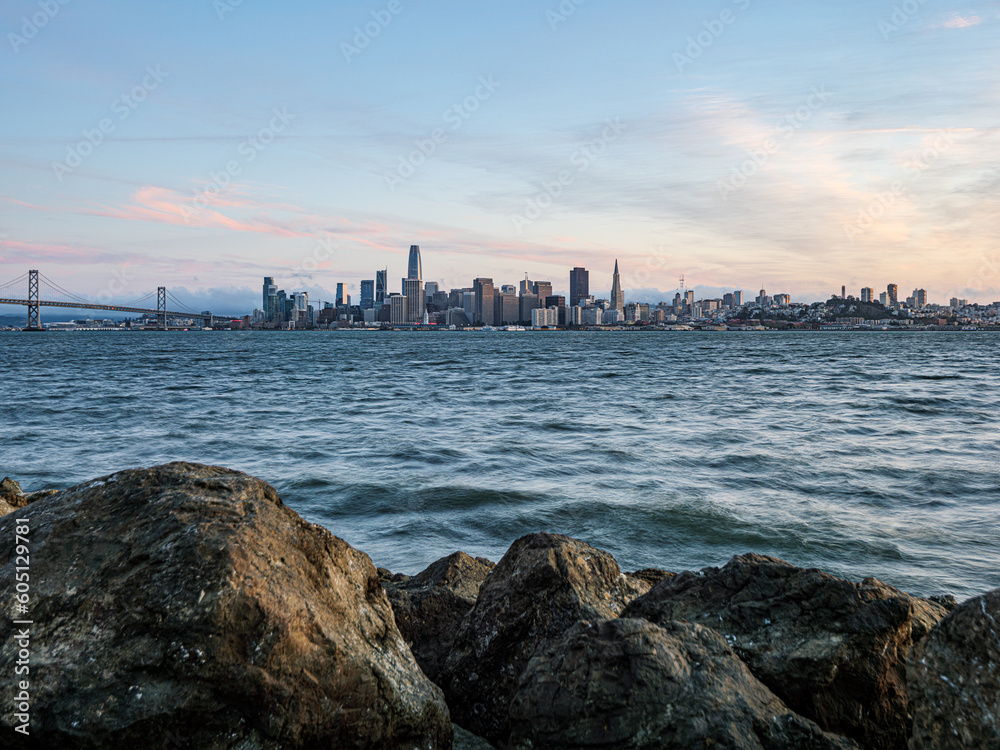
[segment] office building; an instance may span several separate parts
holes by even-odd
[[[387,303],[388,291],[387,278],[388,280],[388,269],[376,271],[375,290],[375,308],[380,309]]]
[[[624,310],[624,293],[621,284],[617,259],[616,258],[611,294],[611,308],[615,310]]]
[[[733,305],[735,309],[743,307],[744,303],[744,294],[742,290],[737,290],[733,292],[734,303]]]
[[[417,280],[422,281],[422,266],[421,262],[420,249],[418,245],[411,245],[409,255],[407,279]]]
[[[917,309],[921,309],[927,306],[927,292],[923,289],[915,289],[913,293],[913,300],[914,302],[913,307]]]
[[[887,292],[889,304],[892,306],[896,306],[898,303],[898,286],[895,284],[889,284],[887,287]]]
[[[861,288],[861,301],[864,303],[872,303],[874,299],[874,289],[867,287]]]
[[[886,292],[882,292],[879,298],[880,302],[883,306],[887,306],[888,302],[888,293]]]
[[[424,286],[425,299],[429,302],[433,301],[434,295],[438,292],[439,286],[437,282],[427,282]]]
[[[391,294],[388,299],[388,305],[390,312],[390,321],[392,325],[402,325],[410,322],[408,314],[407,301],[407,296],[400,294]]]
[[[532,313],[531,325],[535,328],[554,327],[558,325],[558,309],[536,308]]]
[[[344,283],[337,283],[336,288],[336,305],[341,306],[345,304],[344,289]]]
[[[519,298],[519,321],[527,323],[532,320],[531,314],[533,310],[538,309],[540,304],[538,296],[532,293],[522,293]]]
[[[263,290],[263,317],[266,322],[275,322],[277,317],[278,310],[277,303],[277,288],[272,277],[264,277]]]
[[[475,298],[475,313],[473,319],[474,324],[481,325],[495,325],[494,308],[494,300],[495,292],[492,278],[476,278],[473,283]]]
[[[415,323],[419,323],[423,322],[424,311],[426,310],[426,305],[421,280],[416,278],[408,278],[402,280],[402,292],[407,300],[407,311],[410,319],[409,322]],[[419,254],[416,262],[419,267]]]
[[[475,319],[476,311],[475,302],[476,296],[474,291],[465,291],[462,295],[462,303],[461,307],[469,319],[471,321]]]
[[[507,286],[506,285],[502,289],[511,291],[502,291],[495,294],[494,301],[494,319],[496,325],[510,325],[518,322],[519,318],[519,308],[517,295],[513,291],[513,285]]]
[[[360,305],[361,310],[366,310],[373,309],[375,305],[375,280],[361,280]]]
[[[531,294],[535,294],[534,287],[534,283],[529,280],[526,273],[525,279],[520,282],[519,291],[519,295]]]
[[[586,269],[579,267],[574,267],[570,273],[570,306],[577,306],[581,301],[589,297],[589,273]]]
[[[542,300],[552,295],[552,286],[551,282],[545,281],[539,281],[534,283],[534,293]]]

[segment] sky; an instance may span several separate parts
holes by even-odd
[[[589,268],[592,293],[607,295],[617,258],[628,301],[671,300],[683,274],[686,286],[710,295],[731,289],[787,293],[800,302],[897,283],[902,296],[925,287],[932,302],[1000,300],[1000,3],[744,0],[689,1],[507,0],[500,2],[181,0],[165,3],[4,0],[0,19],[0,285],[35,267],[62,286],[87,298],[127,302],[163,285],[198,309],[247,313],[260,303],[261,277],[272,276],[280,288],[331,300],[338,281],[356,296],[361,281],[388,267],[391,291],[405,274],[409,245],[421,245],[425,280],[460,289],[482,275],[504,285],[528,276],[566,292],[571,267]]]

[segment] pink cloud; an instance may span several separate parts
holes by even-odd
[[[982,17],[972,15],[964,17],[956,13],[951,19],[942,24],[942,27],[947,28],[956,29],[967,28],[975,26],[982,22]]]

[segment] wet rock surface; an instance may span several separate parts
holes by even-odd
[[[643,589],[625,577],[612,556],[585,543],[560,535],[543,533],[526,536],[516,540],[479,589],[478,601],[463,621],[441,679],[455,722],[495,743],[506,739],[509,729],[508,707],[522,672],[537,647],[545,640],[562,634],[580,620],[614,619]]]
[[[964,602],[948,615],[914,650],[908,669],[913,728],[912,749],[917,750],[975,748],[1000,748],[1000,589]]]
[[[663,581],[628,607],[623,617],[643,617],[661,625],[674,620],[687,620],[717,629],[758,678],[794,710],[828,730],[853,738],[867,748],[906,748],[909,731],[905,661],[913,644],[923,638],[947,612],[941,604],[911,596],[870,577],[859,584],[812,569],[798,568],[776,558],[750,554],[737,556],[721,569],[709,568],[698,574],[688,572]]]
[[[411,577],[390,575],[382,580],[394,611],[397,626],[410,647],[420,667],[433,681],[438,682],[446,660],[452,649],[455,637],[464,618],[475,604],[481,584],[496,564],[484,558],[474,558],[462,552],[457,552],[434,563],[417,575]]]
[[[284,505],[270,486],[247,475],[216,467],[179,463],[148,469],[125,471],[65,490],[30,505],[32,690],[31,748],[136,748],[174,736],[181,746],[204,748],[300,748],[311,747],[450,748],[453,732],[441,691],[422,674],[395,626],[391,608],[370,559],[324,529],[306,522]],[[0,590],[11,591],[14,585],[13,515],[0,518]],[[17,647],[9,640],[0,645],[0,671],[12,675]],[[0,736],[14,744],[10,711],[0,715]],[[11,705],[13,685],[5,680],[0,686],[3,705]]]
[[[511,704],[511,747],[559,750],[573,748],[630,748],[635,749],[712,747],[717,749],[822,750],[858,748],[853,741],[823,732],[814,723],[795,714],[751,674],[718,633],[697,624],[671,622],[663,628],[641,619],[621,619],[579,624],[535,654],[524,673]]]

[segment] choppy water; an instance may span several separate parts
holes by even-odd
[[[985,333],[705,333],[661,334],[557,333],[78,333],[0,334],[0,472],[19,479],[26,489],[61,487],[125,468],[182,459],[243,469],[272,483],[290,506],[370,554],[376,564],[411,573],[457,548],[497,560],[516,537],[539,529],[566,533],[612,552],[625,568],[696,569],[747,551],[766,553],[859,580],[870,574],[915,593],[967,596],[1000,586],[1000,447],[998,429],[1000,335]]]

